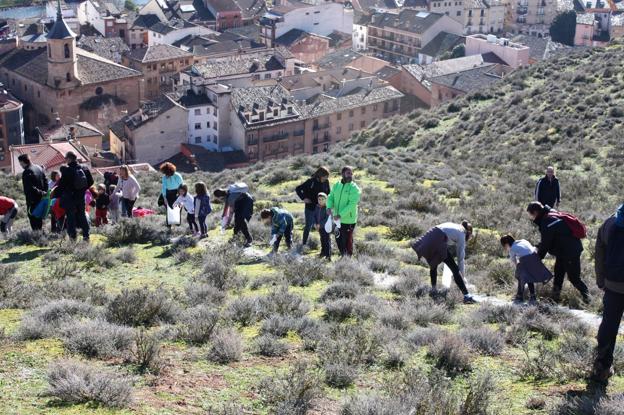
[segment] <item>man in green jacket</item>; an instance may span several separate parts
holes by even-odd
[[[353,168],[349,166],[345,166],[342,170],[342,178],[340,182],[335,183],[327,199],[327,207],[328,211],[333,217],[334,221],[339,221],[340,227],[335,230],[337,244],[341,256],[351,256],[353,253],[353,235],[358,217],[358,206],[360,199],[361,192],[359,187],[353,181]]]

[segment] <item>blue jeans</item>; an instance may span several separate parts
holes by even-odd
[[[316,211],[315,209],[309,209],[306,207],[304,211],[305,219],[305,223],[303,232],[302,243],[304,245],[306,245],[308,240],[309,234],[311,229],[317,224]]]

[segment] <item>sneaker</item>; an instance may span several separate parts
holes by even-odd
[[[3,222],[0,222],[0,232],[5,233],[7,231],[6,226],[7,225]]]
[[[252,246],[252,241],[247,241],[243,246],[244,248],[248,248]]]
[[[463,296],[463,303],[466,304],[476,304],[476,301],[471,295],[467,294]]]

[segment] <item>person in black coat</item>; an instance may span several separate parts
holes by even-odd
[[[318,195],[322,193],[329,195],[330,191],[329,176],[329,170],[325,167],[319,167],[313,176],[300,185],[296,187],[296,192],[298,196],[305,204],[304,214],[305,218],[305,222],[302,240],[302,244],[306,246],[308,239],[310,230],[317,224],[316,219],[316,208],[318,204]]]
[[[23,170],[22,179],[27,208],[28,216],[32,230],[41,230],[43,226],[43,219],[34,217],[30,213],[40,202],[47,193],[48,189],[48,184],[45,173],[42,167],[37,165],[32,164],[28,154],[22,154],[17,158]]]
[[[86,166],[79,165],[77,161],[77,156],[74,152],[70,151],[65,155],[66,166],[61,167],[61,177],[57,191],[60,192],[60,199],[61,207],[66,211],[66,226],[68,236],[72,239],[76,239],[77,235],[76,227],[80,227],[82,231],[82,236],[85,241],[89,241],[89,225],[85,211],[85,193],[87,189],[93,185],[94,181],[89,170]]]
[[[581,293],[584,302],[589,303],[590,301],[589,292],[588,288],[582,280],[580,275],[581,271],[581,266],[580,259],[583,248],[581,240],[574,236],[571,230],[564,220],[549,214],[553,209],[538,202],[532,202],[527,206],[527,211],[536,226],[538,226],[541,236],[541,240],[538,246],[538,255],[543,260],[547,254],[555,256],[556,260],[554,270],[554,283],[552,296],[555,301],[559,300],[565,276],[567,274],[570,281],[575,288]]]
[[[559,181],[555,174],[555,167],[549,166],[546,171],[546,175],[537,182],[535,190],[535,200],[545,205],[558,209],[561,199],[561,194]]]

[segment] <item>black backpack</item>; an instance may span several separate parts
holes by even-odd
[[[609,233],[608,240],[608,244],[606,254],[606,278],[611,281],[620,282],[624,282],[624,228],[613,224],[613,226]]]
[[[89,186],[88,180],[86,175],[82,167],[81,166],[77,166],[74,170],[74,174],[73,185],[74,190],[82,191],[86,190]]]

